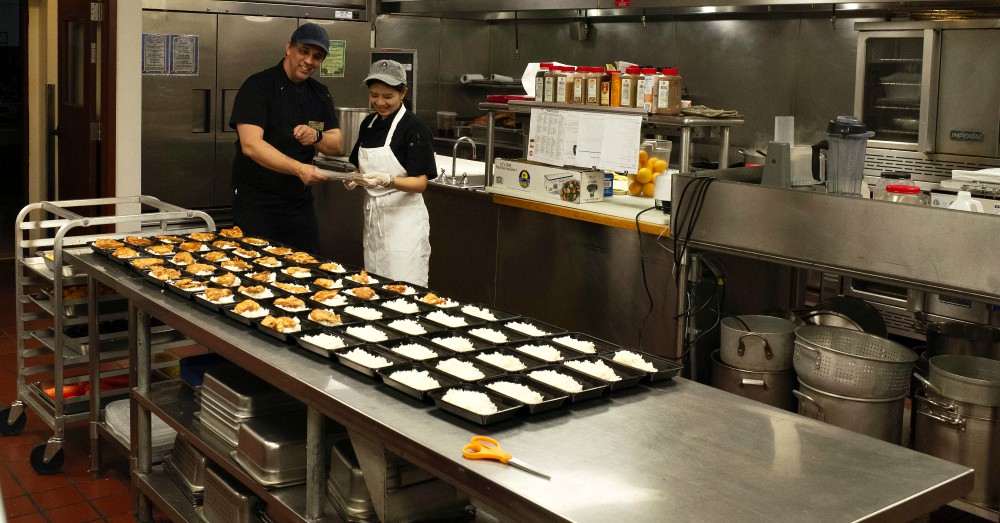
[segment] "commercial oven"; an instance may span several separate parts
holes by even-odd
[[[874,133],[868,144],[865,167],[865,176],[871,184],[884,171],[909,171],[918,182],[938,182],[949,177],[953,169],[970,170],[1000,166],[1000,89],[1000,67],[1000,19],[950,21],[857,23],[855,27],[859,32],[854,110]]]

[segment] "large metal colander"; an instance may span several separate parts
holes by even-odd
[[[824,326],[804,326],[796,329],[793,358],[793,365],[799,379],[811,387],[832,394],[864,399],[886,399],[898,397],[908,391],[914,363],[917,359],[917,354],[903,345],[878,336],[848,329]]]

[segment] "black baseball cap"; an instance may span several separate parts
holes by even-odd
[[[298,27],[293,33],[290,39],[292,43],[298,43],[320,47],[324,52],[324,54],[328,54],[329,50],[330,40],[327,31],[319,25],[314,23],[307,23]]]

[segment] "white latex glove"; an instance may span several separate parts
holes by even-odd
[[[364,173],[361,177],[351,178],[364,188],[388,187],[392,181],[392,177],[386,173],[376,172]]]
[[[348,190],[354,190],[357,186],[358,188],[358,183],[353,179],[343,180],[344,187]]]

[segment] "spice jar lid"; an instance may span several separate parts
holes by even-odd
[[[663,74],[671,76],[677,76],[678,74],[678,69],[676,68],[664,68],[662,71]]]
[[[918,194],[921,192],[920,188],[914,185],[903,185],[895,184],[893,185],[888,185],[886,188],[886,192],[890,193],[907,194]]]
[[[655,74],[657,73],[657,69],[655,68],[642,68],[641,71],[642,74]]]
[[[628,66],[626,69],[626,74],[632,74],[639,73],[640,71],[640,67],[638,66]]]

